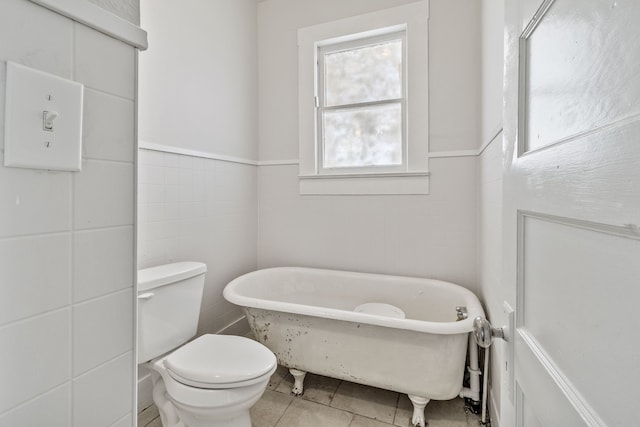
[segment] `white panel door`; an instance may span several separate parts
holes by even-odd
[[[637,391],[640,380],[640,145],[640,0],[516,0],[506,2],[504,186],[504,280],[508,302],[516,309],[516,326],[510,346],[512,368],[507,389],[515,411],[503,407],[502,426],[640,426]]]

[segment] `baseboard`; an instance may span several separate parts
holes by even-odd
[[[230,335],[246,336],[250,333],[250,328],[245,316],[243,316],[218,331],[217,334]]]
[[[489,402],[488,409],[489,413],[489,417],[491,421],[491,427],[500,427],[500,413],[498,409],[497,403],[491,389],[489,389],[488,398]]]

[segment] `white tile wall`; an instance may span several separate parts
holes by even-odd
[[[18,61],[25,65],[66,78],[71,78],[73,67],[72,52],[70,48],[73,38],[73,23],[68,19],[53,13],[31,2],[22,0],[3,0],[2,5],[3,14],[0,14],[0,33],[4,41],[11,40],[11,43],[3,43],[0,53],[0,60],[4,61],[9,60]],[[1,104],[4,105],[4,96]],[[3,72],[7,69],[2,67]],[[47,45],[47,49],[42,48]]]
[[[0,239],[0,258],[2,265],[0,272],[0,325],[68,305],[70,300],[71,262],[70,256],[71,240],[68,233],[32,237]]]
[[[2,167],[0,171],[0,209],[2,213],[2,221],[0,221],[0,236],[12,236],[63,231],[70,229],[71,213],[71,174],[63,172],[35,171],[24,169]],[[4,163],[4,157],[0,154],[0,163]]]
[[[69,377],[69,366],[71,345],[70,328],[70,312],[67,308],[15,323],[11,323],[0,328],[0,342],[4,346],[0,356],[0,414],[23,402],[33,398],[40,394],[64,383]]]
[[[64,18],[57,16],[52,17],[50,13],[32,3],[22,0],[7,0],[2,2],[3,10],[11,10],[11,13],[0,13],[0,35],[2,40],[11,40],[11,43],[4,43],[0,52],[0,61],[18,58],[26,65],[70,79],[72,69],[71,52],[66,48],[71,40],[73,28],[70,22]],[[0,70],[0,130],[0,148],[4,147],[4,99],[6,75],[6,67],[2,66]],[[47,50],[42,49],[43,44],[52,48]]]
[[[4,128],[5,61],[9,60],[85,83],[83,171],[75,173],[0,167],[0,426],[103,427],[133,425],[133,358],[134,204],[134,48],[58,15],[27,0],[3,0],[0,4],[0,40],[11,40],[0,44],[0,126]],[[0,131],[0,148],[4,134]]]
[[[134,252],[133,248],[134,230],[131,225],[122,227],[76,232],[73,237],[74,247],[73,262],[74,268],[73,285],[73,297],[75,302],[97,297],[119,290],[131,288],[131,273],[134,267]]]
[[[85,157],[93,159],[101,159],[132,162],[134,158],[134,150],[130,142],[134,136],[134,101],[90,89],[86,89],[84,99],[83,138],[83,148]],[[120,126],[111,126],[112,122],[120,123]]]
[[[133,414],[129,414],[117,421],[109,427],[129,427],[133,425]]]
[[[73,382],[73,413],[72,418],[74,426],[109,426],[130,413],[133,400],[132,379],[134,375],[133,367],[134,361],[134,355],[130,352],[92,370],[87,373],[76,378]]]
[[[493,283],[501,283],[502,266],[500,256],[502,244],[502,165],[501,135],[485,150],[480,158],[479,173],[479,182],[480,202],[479,206],[480,242],[479,259],[482,267],[480,276],[483,294],[497,294],[500,288]]]
[[[70,401],[71,389],[71,385],[67,383],[44,394],[40,395],[36,398],[0,416],[0,427],[33,426],[66,427],[70,425],[70,407],[67,403]]]
[[[477,231],[476,214],[477,192],[476,183],[477,161],[474,156],[446,159],[432,159],[430,165],[432,175],[430,196],[300,196],[298,190],[298,165],[259,167],[258,264],[260,268],[284,265],[299,265],[437,278],[460,284],[476,292],[477,275],[476,254]]]
[[[487,316],[495,324],[503,321],[502,306],[502,164],[502,135],[500,134],[487,148],[479,159],[479,201],[478,212],[479,234],[478,256],[479,272],[479,295],[484,304]],[[499,411],[503,365],[503,344],[502,340],[497,340],[491,348],[490,387],[490,404]],[[499,413],[491,413],[493,421],[499,418]]]
[[[134,167],[133,163],[86,160],[83,164],[82,173],[74,175],[74,188],[75,192],[74,205],[74,225],[76,229],[81,229],[118,226],[132,224],[132,215],[134,204]]]
[[[131,100],[134,98],[135,69],[135,58],[134,49],[127,45],[106,35],[78,24],[76,28],[75,63],[75,78],[91,88],[96,89]]]
[[[131,288],[102,298],[75,305],[73,311],[73,374],[78,375],[107,361],[126,352],[131,350],[133,339],[133,293]]]
[[[139,151],[138,238],[138,269],[165,263],[188,260],[204,262],[208,265],[198,333],[217,332],[242,317],[241,309],[224,301],[221,290],[232,279],[256,268],[257,179],[255,166],[142,149]]]

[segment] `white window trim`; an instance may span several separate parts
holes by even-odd
[[[298,30],[299,140],[299,177],[301,194],[429,194],[428,152],[428,0],[423,0],[410,4],[304,28]],[[406,59],[408,92],[407,97],[407,149],[406,170],[389,172],[321,174],[318,165],[318,143],[316,139],[317,120],[315,99],[317,83],[317,49],[319,45],[347,41],[357,38],[388,33],[390,27],[406,28]]]

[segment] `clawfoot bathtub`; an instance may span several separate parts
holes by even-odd
[[[412,424],[425,427],[424,409],[430,399],[447,400],[458,396],[461,391],[467,351],[468,335],[475,317],[484,315],[481,304],[472,292],[458,285],[436,280],[306,268],[283,267],[256,271],[237,278],[225,286],[224,295],[227,300],[244,308],[250,326],[257,339],[275,353],[280,364],[289,368],[295,379],[292,393],[302,395],[304,375],[309,372],[408,394],[414,408]]]

